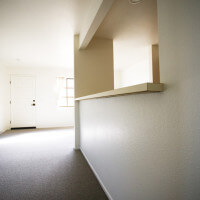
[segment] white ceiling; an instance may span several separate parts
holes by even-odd
[[[8,67],[58,67],[73,68],[73,35],[79,33],[85,16],[86,14],[91,0],[0,0],[0,65]]]
[[[82,26],[85,22],[91,8],[91,3],[98,0],[0,0],[0,65],[11,67],[58,67],[73,68],[73,35],[80,33]],[[116,68],[120,68],[132,65],[143,58],[144,47],[158,42],[157,19],[157,7],[156,0],[143,0],[141,4],[133,5],[129,4],[128,0],[115,0],[114,4],[97,31],[96,36],[106,38],[114,39],[114,59]]]

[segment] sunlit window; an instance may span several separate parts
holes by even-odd
[[[73,107],[74,105],[74,79],[72,78],[59,77],[57,78],[58,92],[58,106],[61,107]]]

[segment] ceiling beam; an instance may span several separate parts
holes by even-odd
[[[112,5],[115,0],[93,0],[90,8],[87,16],[84,23],[80,33],[79,48],[80,49],[85,49],[88,45],[96,32],[98,28],[102,22],[104,18],[109,11]]]

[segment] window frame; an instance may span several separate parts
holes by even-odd
[[[69,89],[73,89],[74,91],[74,87],[68,87],[68,80],[73,80],[74,82],[74,78],[60,77],[56,77],[59,78],[63,78],[65,82],[62,88],[64,91],[65,89],[64,93],[65,91],[65,95],[61,96],[59,96],[59,99],[65,99],[65,103],[63,105],[61,104],[60,106],[58,102],[58,107],[74,107],[74,105],[72,106],[73,105],[69,105],[69,97],[71,100],[72,98],[74,102],[75,101],[74,94],[72,95],[74,96],[68,96],[68,91]]]
[[[74,78],[65,78],[66,82],[66,88],[65,86],[66,92],[66,98],[65,96],[66,100],[66,107],[73,107],[75,106],[70,106],[68,105],[69,103],[68,104],[69,98],[73,98],[74,100],[74,95],[72,96],[68,96],[68,91],[69,89],[73,89],[74,91],[74,87],[68,87],[68,80],[73,80],[74,82]]]

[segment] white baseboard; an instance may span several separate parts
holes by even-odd
[[[109,200],[113,200],[113,199],[108,191],[101,180],[99,176],[92,165],[89,161],[87,157],[84,153],[82,149],[80,147],[80,150],[87,162],[93,172],[96,177],[102,188],[106,194]]]
[[[72,126],[68,125],[70,126],[36,126],[37,129],[50,129],[53,128],[51,129],[61,128],[59,129],[66,128],[74,128],[73,124]]]
[[[8,128],[6,129],[2,129],[4,130],[0,131],[0,134],[2,134],[8,130],[10,130]]]

